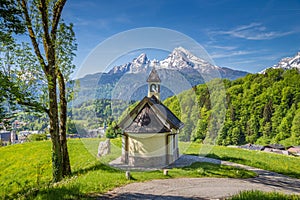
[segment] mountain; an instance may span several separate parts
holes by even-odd
[[[213,71],[222,69],[219,67],[215,66],[208,62],[195,56],[192,54],[187,50],[181,47],[179,47],[174,49],[172,53],[165,59],[159,62],[159,68],[169,69],[180,70],[189,70],[191,69],[198,70],[198,72],[202,74],[206,74],[213,73]]]
[[[293,57],[287,57],[282,59],[275,65],[271,67],[270,68],[277,69],[281,68],[287,70],[287,69],[298,68],[296,69],[300,70],[300,52],[299,52]],[[266,69],[260,72],[261,73],[265,73],[266,70],[269,69],[269,68]]]
[[[148,71],[148,70],[150,66],[150,60],[148,60],[147,55],[144,53],[141,54],[141,55],[136,58],[133,59],[133,61],[119,66],[115,66],[114,68],[109,71],[109,74],[125,73],[129,72],[130,73],[137,73],[144,72]]]
[[[232,80],[245,76],[247,72],[218,67],[202,59],[197,57],[187,50],[181,47],[177,47],[165,59],[160,61],[156,60],[149,60],[144,52],[132,61],[125,64],[113,67],[108,73],[99,73],[88,75],[83,78],[79,79],[80,84],[79,93],[81,102],[87,99],[92,99],[96,98],[99,99],[124,98],[138,100],[147,94],[147,89],[146,80],[152,68],[155,67],[164,82],[162,85],[162,99],[166,98],[177,93],[196,85],[201,84],[214,78],[226,78]],[[189,85],[184,87],[179,84],[175,91],[170,91],[170,85],[174,85],[174,80],[177,80],[180,79]]]
[[[170,70],[175,70],[185,73],[183,74],[190,73],[195,73],[196,71],[203,76],[210,77],[217,72],[219,72],[222,78],[227,78],[232,80],[246,75],[248,73],[244,71],[233,70],[228,68],[222,68],[214,65],[202,59],[197,57],[182,47],[178,47],[173,50],[168,56],[167,58],[161,61],[153,60],[149,60],[146,55],[147,54],[142,54],[131,62],[119,66],[115,66],[112,70],[109,71],[109,74],[124,73],[133,73],[150,72],[151,68],[155,66],[159,71],[159,69]]]

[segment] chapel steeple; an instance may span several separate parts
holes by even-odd
[[[161,81],[157,72],[155,68],[153,67],[147,80],[148,84],[148,96],[149,98],[153,96],[154,95],[159,101],[160,99],[160,83]]]

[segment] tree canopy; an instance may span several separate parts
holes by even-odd
[[[281,143],[285,145],[294,145],[299,144],[299,138],[300,89],[300,72],[296,69],[287,70],[279,69],[268,69],[265,74],[250,74],[242,78],[233,81],[223,80],[226,90],[226,110],[225,119],[217,138],[216,143],[220,145],[238,145],[248,143],[268,144],[273,143]],[[174,97],[168,99],[164,102],[172,111],[180,116],[186,126],[180,136],[182,140],[203,141],[209,133],[209,127],[213,119],[211,112],[215,109],[211,104],[211,94],[206,84],[195,86],[194,91],[197,95],[198,109],[188,109],[188,104],[184,97],[194,92],[192,90],[186,91],[178,96],[179,101]],[[198,116],[197,123],[194,128],[189,122],[192,116]],[[190,114],[187,114],[185,109],[189,110]]]

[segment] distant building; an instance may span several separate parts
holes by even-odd
[[[265,145],[263,148],[263,150],[267,150],[266,151],[274,149],[279,150],[285,150],[285,147],[283,145],[279,144],[268,144],[270,145]]]
[[[143,98],[140,102],[118,125],[122,130],[122,151],[121,162],[129,166],[140,167],[162,167],[168,165],[173,162],[179,157],[178,140],[178,135],[179,131],[184,125],[160,100],[160,83],[161,81],[155,69],[153,68],[147,80],[148,84],[148,96]]]
[[[287,150],[290,154],[298,156],[300,156],[300,146],[291,146],[287,148]]]
[[[275,153],[288,155],[288,151],[286,151],[284,146],[279,144],[269,144],[271,145],[267,145],[263,147],[262,151],[268,152],[272,152]]]
[[[260,151],[264,149],[264,146],[251,144],[248,144],[244,145],[238,147],[241,148],[251,150],[255,150]]]
[[[104,137],[105,133],[105,127],[100,127],[96,129],[91,129],[86,131],[87,133],[86,132],[86,137],[95,138]]]
[[[11,131],[1,131],[0,134],[0,138],[2,145],[7,146],[5,145],[12,144],[17,143],[15,142],[19,139],[18,138],[14,131],[10,132]]]

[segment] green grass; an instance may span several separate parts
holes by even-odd
[[[106,164],[121,155],[121,139],[113,139],[111,146],[111,154],[97,160],[96,156],[99,142],[102,139],[73,139],[68,141],[70,158],[72,167],[73,175],[59,183],[54,185],[51,184],[51,145],[50,141],[36,142],[22,144],[0,148],[0,199],[69,199],[90,198],[119,186],[133,182],[140,182],[155,179],[177,178],[184,177],[218,177],[247,178],[256,175],[251,172],[231,167],[206,163],[195,163],[189,167],[170,169],[168,176],[164,176],[161,170],[146,172],[131,172],[133,179],[127,181],[124,171],[112,168]],[[200,151],[208,153],[208,156],[261,168],[269,170],[299,178],[300,176],[299,167],[300,159],[294,157],[240,149],[216,146],[204,148],[200,144],[192,143],[179,143],[184,153],[198,155]],[[255,195],[248,192],[240,194],[242,195]],[[278,194],[266,194],[272,197]],[[264,196],[260,199],[267,199]],[[300,198],[297,195],[294,199]],[[266,195],[260,193],[257,195]],[[250,197],[247,199],[254,199]]]
[[[183,168],[169,169],[169,176],[164,176],[161,170],[146,172],[131,172],[133,179],[129,180],[126,179],[124,171],[112,168],[105,164],[121,155],[121,139],[112,140],[111,150],[111,154],[100,159],[96,159],[96,155],[100,139],[73,139],[68,141],[69,151],[73,175],[59,183],[54,185],[51,184],[51,145],[50,141],[36,142],[22,144],[0,148],[0,199],[76,199],[89,198],[97,194],[105,192],[119,186],[133,182],[140,182],[155,179],[177,178],[184,177],[221,177],[244,178],[252,177],[256,174],[248,171],[226,166],[215,165],[207,163],[196,163],[188,167]]]
[[[207,157],[215,158],[219,159],[233,162],[247,165],[263,169],[268,170],[286,175],[292,177],[296,178],[300,178],[300,170],[299,172],[300,164],[300,158],[291,156],[277,154],[258,151],[253,151],[242,149],[234,148],[219,146],[207,146],[203,149],[203,145],[194,143],[191,144],[187,143],[180,143],[180,146],[183,151],[182,153],[194,155],[199,155],[199,151],[206,152]]]
[[[252,199],[259,200],[300,200],[300,195],[289,195],[276,192],[265,192],[259,191],[255,190],[257,191],[245,191],[239,193],[239,194],[232,196],[234,197],[228,198],[231,200],[254,200]]]

